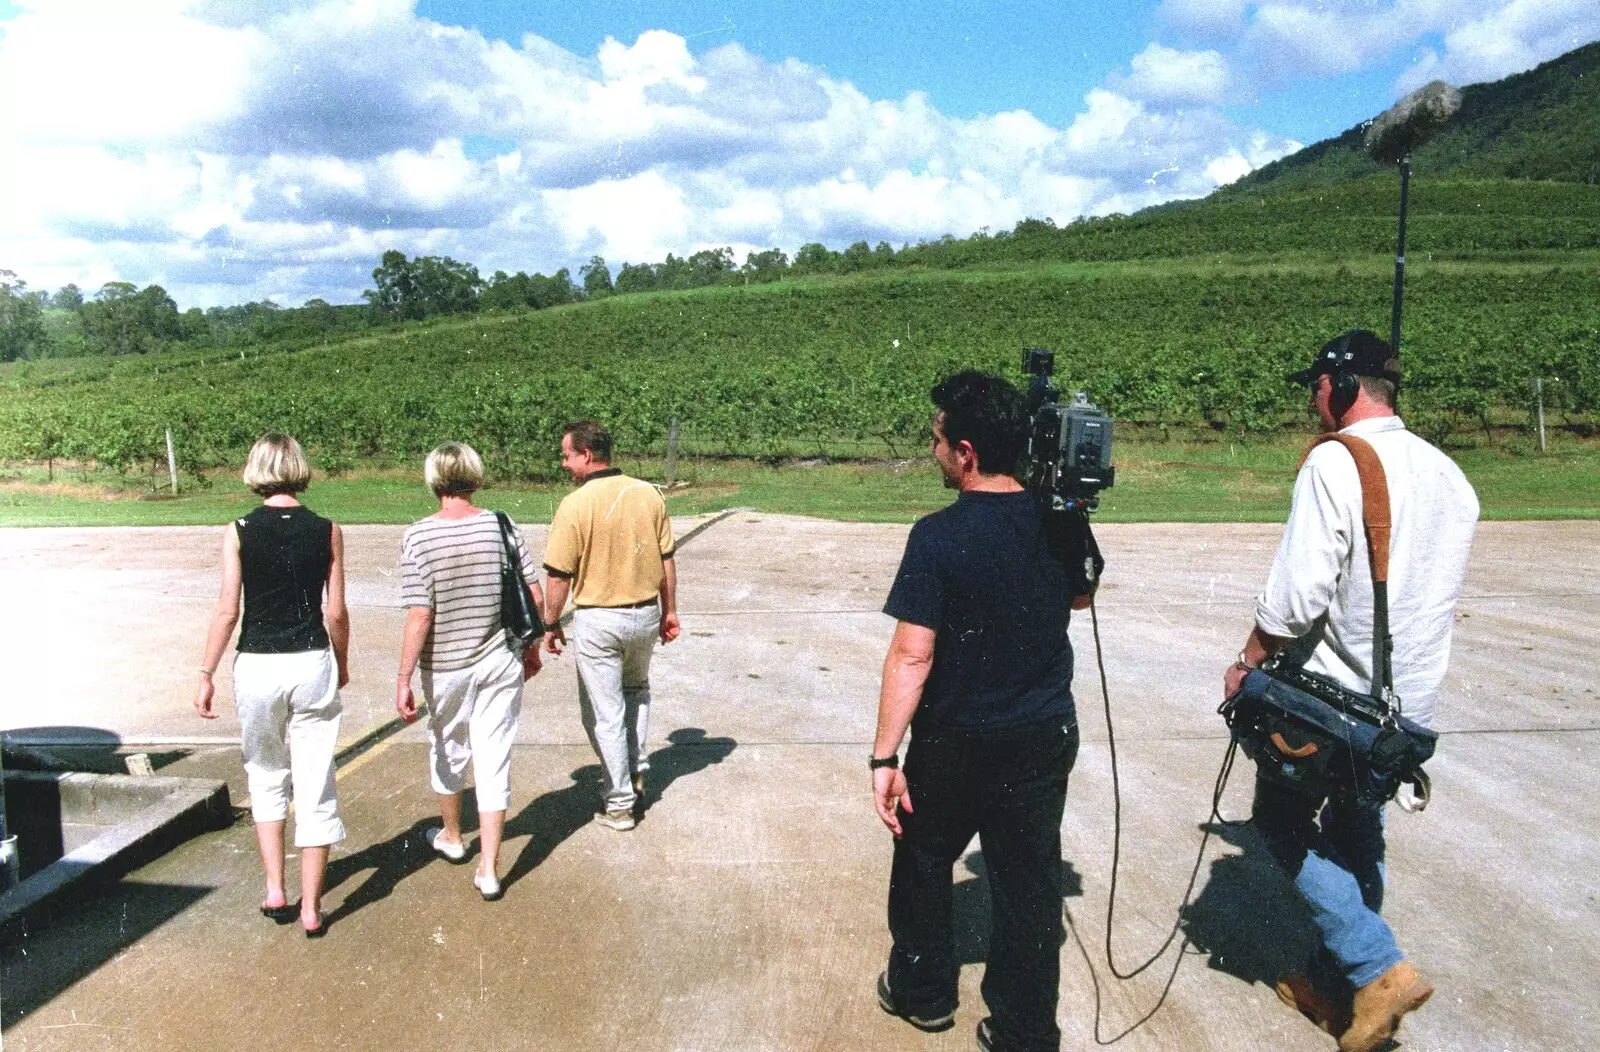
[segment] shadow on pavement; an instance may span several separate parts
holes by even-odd
[[[957,881],[953,888],[952,910],[956,959],[961,964],[983,963],[987,960],[992,917],[992,902],[983,854],[980,850],[966,856],[962,861],[973,879]],[[1069,861],[1063,860],[1063,900],[1083,896],[1082,876]]]
[[[364,907],[385,899],[400,882],[439,857],[424,840],[424,830],[441,824],[438,814],[430,814],[388,840],[372,844],[358,852],[329,860],[323,891],[330,891],[360,873],[371,870],[371,874],[335,908],[326,913],[326,923],[331,925]],[[470,786],[462,794],[462,831],[464,840],[477,829],[477,812],[474,791]],[[476,849],[469,844],[468,859]],[[440,859],[442,866],[451,864]]]
[[[1273,985],[1282,973],[1304,971],[1317,942],[1308,911],[1250,824],[1212,824],[1207,829],[1230,845],[1244,849],[1242,854],[1224,856],[1214,860],[1202,891],[1182,912],[1185,934],[1195,950],[1209,955],[1208,966],[1247,982]]]
[[[547,859],[561,843],[591,821],[601,802],[601,768],[593,763],[571,772],[572,785],[542,795],[506,822],[505,840],[524,835],[528,838],[501,882],[508,888]],[[646,790],[639,807],[644,810],[661,798],[672,783],[722,761],[738,746],[732,738],[708,737],[702,728],[682,728],[667,735],[668,745],[651,753]]]
[[[524,836],[528,838],[502,879],[502,887],[509,888],[544,861],[566,839],[590,822],[599,803],[601,790],[601,768],[597,765],[587,765],[571,772],[572,785],[539,796],[506,822],[502,852],[508,856],[511,839]]]
[[[159,770],[187,757],[188,749],[157,750],[125,745],[119,735],[103,728],[84,726],[61,725],[13,728],[0,733],[0,750],[5,768],[17,770],[76,771],[116,774],[134,773],[129,766],[129,755],[140,754],[146,757],[151,771]]]
[[[721,762],[736,749],[736,740],[725,737],[708,737],[703,729],[691,727],[674,730],[667,737],[669,745],[650,754],[650,768],[646,778],[646,789],[640,809],[646,809],[665,794],[667,787],[680,778],[690,776]]]
[[[0,988],[4,993],[0,1027],[10,1028],[156,929],[213,892],[210,887],[168,884],[124,883],[92,897],[76,909],[56,913],[45,928],[35,924],[20,925],[6,933],[4,951],[0,955]]]

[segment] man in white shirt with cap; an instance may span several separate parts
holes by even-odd
[[[1460,592],[1479,509],[1474,491],[1458,467],[1442,452],[1408,430],[1395,410],[1400,364],[1387,343],[1367,330],[1353,330],[1323,346],[1311,367],[1288,378],[1308,386],[1323,432],[1358,436],[1373,447],[1387,477],[1392,519],[1388,587],[1394,687],[1408,719],[1429,726],[1448,661],[1454,607]],[[1307,974],[1286,975],[1278,984],[1279,996],[1339,1040],[1341,1052],[1370,1052],[1390,1040],[1404,1015],[1421,1007],[1434,988],[1403,956],[1382,916],[1384,837],[1382,808],[1335,797],[1313,799],[1258,773],[1253,813],[1257,830],[1308,905],[1322,942]],[[1374,597],[1362,516],[1361,483],[1351,452],[1332,442],[1316,446],[1299,469],[1286,528],[1257,607],[1256,622],[1237,660],[1225,673],[1225,698],[1235,694],[1249,670],[1282,650],[1284,660],[1364,693],[1372,686]]]

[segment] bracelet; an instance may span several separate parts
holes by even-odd
[[[899,758],[897,753],[891,753],[889,756],[880,758],[875,756],[869,757],[869,770],[875,771],[882,768],[889,768],[898,769],[899,765]]]
[[[407,672],[405,673],[397,673],[397,680],[403,680],[409,682],[412,676],[412,673]]]
[[[1258,668],[1258,666],[1249,664],[1246,658],[1245,650],[1241,649],[1237,656],[1233,667],[1240,670],[1249,671]]]
[[[201,676],[210,679],[213,675],[213,671],[207,669],[202,666],[198,670]]]

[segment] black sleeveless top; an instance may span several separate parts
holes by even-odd
[[[330,645],[322,617],[322,594],[331,562],[332,523],[301,506],[277,507],[263,505],[235,522],[239,542],[244,602],[243,621],[237,650],[247,653],[295,653],[325,649]]]

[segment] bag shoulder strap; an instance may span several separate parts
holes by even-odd
[[[1329,442],[1337,442],[1349,451],[1355,462],[1361,487],[1363,528],[1367,536],[1372,576],[1375,583],[1387,583],[1391,529],[1390,502],[1386,476],[1382,464],[1371,444],[1356,436],[1336,433],[1320,435],[1311,442],[1300,461],[1301,466],[1317,446]]]
[[[1310,443],[1300,461],[1300,467],[1317,446],[1329,442],[1340,443],[1351,455],[1357,468],[1362,497],[1362,522],[1367,541],[1374,594],[1373,697],[1384,698],[1386,691],[1392,695],[1392,639],[1389,633],[1387,587],[1392,526],[1389,489],[1382,463],[1370,443],[1354,435],[1334,433],[1319,436]]]
[[[512,534],[513,527],[507,514],[500,511],[494,511],[501,532],[503,553],[509,566],[516,569],[520,577],[520,563],[517,557],[515,540]]]

